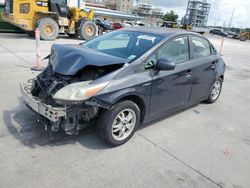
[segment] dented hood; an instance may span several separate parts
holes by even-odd
[[[51,49],[50,60],[51,63],[53,68],[53,71],[63,75],[74,75],[80,70],[87,66],[98,66],[96,67],[104,66],[121,64],[125,64],[128,60],[112,56],[95,50],[84,47],[80,45],[64,45],[54,44]]]

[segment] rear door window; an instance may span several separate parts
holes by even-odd
[[[184,36],[186,37],[180,37],[172,40],[166,43],[163,47],[159,49],[158,54],[158,59],[165,59],[171,62],[176,63],[181,63],[189,60],[189,50],[188,37]]]
[[[193,35],[191,41],[192,39],[193,54],[193,58],[195,59],[209,56],[210,55],[211,55],[210,45],[208,41],[205,39],[198,37],[194,37]]]

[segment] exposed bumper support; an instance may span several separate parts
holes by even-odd
[[[55,122],[59,121],[60,118],[66,118],[66,108],[56,108],[49,105],[47,105],[43,103],[38,99],[34,97],[31,95],[31,91],[32,83],[28,82],[29,83],[21,83],[20,86],[21,91],[23,98],[29,107],[33,109],[36,112],[53,122]]]

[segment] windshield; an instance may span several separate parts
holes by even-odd
[[[163,36],[159,35],[144,33],[145,32],[125,31],[115,31],[96,38],[85,43],[82,45],[85,47],[99,51],[106,54],[125,59],[132,61],[138,58],[151,48],[161,40],[162,40]]]

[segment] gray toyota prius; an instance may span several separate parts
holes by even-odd
[[[81,129],[91,126],[96,125],[100,138],[106,143],[112,146],[118,146],[128,141],[134,134],[140,123],[145,123],[162,117],[200,102],[214,103],[220,95],[224,78],[225,64],[221,56],[208,39],[201,35],[191,32],[152,27],[137,27],[114,31],[98,37],[79,45],[52,45],[48,66],[35,78],[21,84],[21,90],[24,100],[29,107],[38,114],[38,119],[48,128],[52,131],[63,131],[68,134],[76,134]]]

